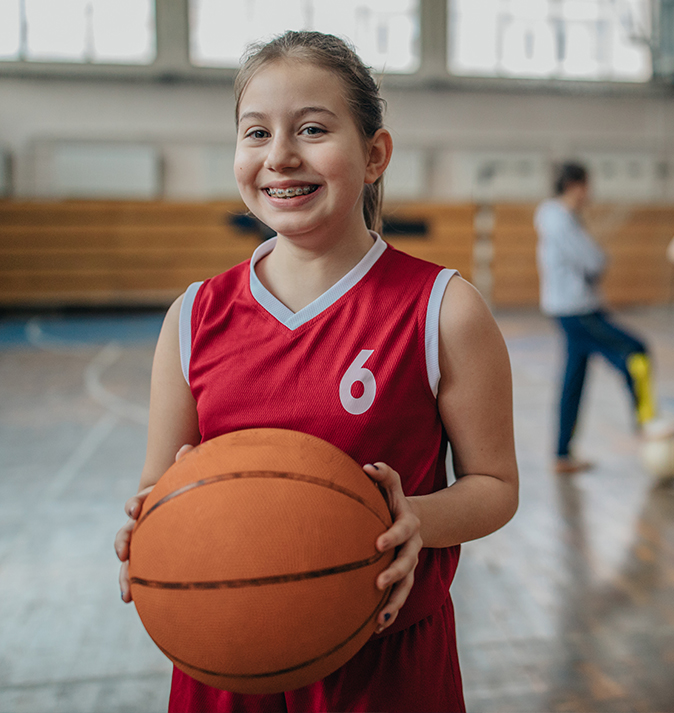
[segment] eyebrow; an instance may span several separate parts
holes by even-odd
[[[300,119],[309,114],[325,114],[335,118],[338,116],[335,113],[323,106],[307,106],[293,113],[292,115],[294,119]],[[239,121],[253,119],[262,121],[267,117],[266,113],[254,111],[247,111],[239,117]]]

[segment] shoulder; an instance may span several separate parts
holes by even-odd
[[[214,307],[218,309],[222,306],[222,302],[249,285],[250,277],[250,259],[221,273],[197,283],[190,285],[185,294],[185,299],[190,302],[190,310],[193,305],[197,314]]]
[[[438,273],[448,268],[446,268],[440,265],[411,255],[398,249],[387,243],[387,249],[382,257],[386,258],[382,262],[387,281],[392,276],[396,275],[403,276],[405,284],[421,281],[434,280]]]
[[[442,326],[450,327],[457,332],[468,332],[481,329],[482,323],[494,321],[489,308],[478,290],[469,282],[456,274],[448,283],[442,304],[440,317]]]
[[[571,220],[571,213],[559,200],[553,199],[548,199],[540,204],[535,211],[534,221],[537,226],[544,227],[569,223]]]
[[[246,281],[249,279],[250,259],[236,265],[225,271],[203,281],[204,288],[200,291],[215,290],[225,286],[235,284],[242,281]]]
[[[497,358],[505,349],[505,343],[491,311],[479,292],[473,285],[456,274],[448,283],[441,306],[440,317],[440,341],[441,369],[443,373],[452,362],[472,360],[475,356],[489,354]]]

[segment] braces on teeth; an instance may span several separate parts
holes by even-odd
[[[314,186],[306,186],[302,187],[282,189],[266,188],[267,192],[270,196],[284,198],[293,197],[301,195],[305,195],[314,191],[317,188]]]

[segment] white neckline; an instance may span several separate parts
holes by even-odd
[[[253,253],[250,263],[250,289],[255,300],[278,321],[290,330],[294,330],[311,320],[333,304],[357,284],[368,272],[386,250],[388,246],[377,233],[370,231],[374,244],[360,262],[335,284],[319,297],[296,313],[293,312],[266,289],[257,276],[255,270],[256,263],[274,249],[277,240],[276,236],[262,243]]]

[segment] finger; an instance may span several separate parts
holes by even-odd
[[[412,588],[414,581],[413,573],[410,573],[407,577],[396,585],[393,589],[386,605],[379,614],[377,618],[378,624],[377,633],[382,631],[393,623],[397,617],[399,611],[405,602]]]
[[[115,537],[114,546],[116,554],[121,561],[127,561],[129,554],[129,544],[131,536],[131,533],[135,525],[136,520],[129,519],[125,525],[118,531]]]
[[[398,554],[390,566],[378,575],[376,582],[379,589],[383,590],[401,580],[416,568],[418,561],[418,555],[420,548],[415,540],[410,540],[401,548]]]
[[[122,564],[120,569],[119,580],[120,589],[122,601],[128,603],[132,601],[132,598],[130,588],[130,581],[128,573],[128,560]]]
[[[402,545],[417,535],[420,528],[420,522],[417,516],[413,514],[411,510],[396,513],[396,518],[392,526],[378,537],[376,543],[376,547],[380,552],[384,552],[393,549]]]
[[[129,499],[126,503],[124,508],[127,515],[132,519],[136,519],[140,513],[144,501],[152,490],[154,486],[154,484],[140,491]]]
[[[175,457],[176,462],[185,455],[189,452],[194,449],[194,446],[193,446],[189,444],[184,444],[178,451]]]
[[[397,610],[395,613],[385,612],[382,611],[377,619],[378,623],[375,632],[377,635],[393,624],[397,617],[398,613]]]
[[[367,475],[380,485],[383,487],[393,486],[397,480],[399,483],[399,477],[398,473],[385,463],[379,462],[372,464],[366,464],[363,468]]]

